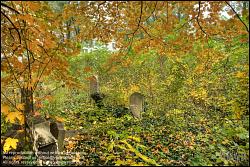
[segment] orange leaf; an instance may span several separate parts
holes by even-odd
[[[84,68],[85,73],[86,72],[88,72],[92,71],[91,67],[88,66]]]
[[[40,116],[42,114],[38,113],[40,112],[34,111],[33,115],[36,117],[36,116]]]
[[[4,115],[8,115],[9,111],[9,106],[5,105],[1,107],[1,111]]]
[[[24,105],[26,104],[23,103],[19,103],[21,104],[18,104],[16,108],[19,110],[24,110]]]
[[[65,121],[64,118],[56,116],[55,115],[55,119],[60,122],[64,122]]]
[[[29,4],[29,8],[33,11],[35,11],[39,10],[40,7],[38,3],[34,2],[30,2]]]

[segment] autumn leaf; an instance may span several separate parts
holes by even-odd
[[[76,153],[76,157],[71,161],[74,162],[79,163],[80,161],[80,153]]]
[[[162,150],[166,155],[169,151],[170,150],[166,147],[163,147]]]
[[[85,73],[86,72],[90,72],[92,70],[91,67],[88,66],[84,68]]]
[[[9,151],[13,148],[14,149],[16,149],[17,144],[18,140],[18,139],[11,138],[7,138],[5,141],[5,143],[3,147],[4,152],[8,152]]]
[[[125,140],[121,140],[120,142],[126,144],[130,151],[134,152],[136,155],[137,156],[139,157],[146,162],[156,166],[158,166],[160,165],[156,163],[154,159],[150,159],[150,158],[142,154],[131,145],[126,141]]]
[[[115,141],[111,142],[107,149],[108,149],[109,152],[114,150],[113,149],[113,148],[115,144],[114,142]]]
[[[1,107],[1,111],[4,115],[8,115],[9,111],[9,106],[5,105]]]
[[[24,123],[24,116],[21,112],[17,111],[13,112],[11,112],[7,115],[5,120],[7,121],[5,122],[15,123],[16,119],[19,120],[20,125],[23,125]]]
[[[244,78],[245,74],[244,72],[238,72],[234,75],[238,78]]]
[[[128,136],[128,139],[131,139],[137,142],[140,142],[140,138],[138,137],[132,136]]]
[[[34,117],[42,115],[37,111],[34,111],[33,115]]]
[[[75,143],[73,141],[69,141],[68,146],[67,144],[66,148],[71,149],[75,146]]]
[[[18,104],[16,108],[19,110],[24,110],[24,105],[26,104],[23,103],[19,103],[21,104]]]
[[[36,11],[40,9],[40,5],[36,2],[31,2],[29,3],[29,7],[32,11]]]
[[[55,119],[60,122],[65,122],[65,119],[61,117],[55,116]]]
[[[43,107],[43,103],[42,105],[41,101],[37,101],[37,103],[35,103],[35,106],[38,108],[42,108]]]
[[[140,88],[136,85],[132,85],[130,89],[131,89],[132,92],[136,92],[139,91]]]

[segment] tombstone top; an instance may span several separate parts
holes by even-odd
[[[130,97],[134,97],[135,96],[140,97],[144,97],[141,93],[135,92],[133,94],[132,93]]]
[[[90,94],[97,93],[99,92],[99,84],[97,75],[93,75],[90,79]]]
[[[58,137],[60,131],[65,131],[64,128],[64,124],[59,122],[54,122],[50,124],[50,131],[55,138],[59,138]]]

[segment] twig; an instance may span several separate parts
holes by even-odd
[[[186,22],[181,26],[177,29],[174,31],[177,31],[184,27],[185,25],[195,19],[196,18],[194,18],[190,19],[190,20]]]
[[[150,38],[152,37],[141,24],[140,26],[144,31]]]
[[[38,78],[37,82],[34,84],[34,89],[32,90],[35,90],[37,86],[39,81],[40,81],[41,77],[43,74],[43,73],[48,65],[51,61],[52,59],[52,55],[49,60],[44,67],[39,77]],[[46,49],[42,47],[44,49],[45,52],[48,56],[49,56],[46,50],[45,50]],[[41,47],[39,44],[38,46],[40,46]]]
[[[158,2],[156,1],[154,8],[150,15],[145,19],[147,21],[153,14],[154,13]]]

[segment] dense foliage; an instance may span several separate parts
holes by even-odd
[[[244,1],[235,2],[171,1],[151,2],[147,1],[129,2],[112,1],[96,2],[65,2],[6,1],[1,4],[1,134],[1,143],[4,153],[13,150],[32,150],[32,141],[27,137],[26,120],[37,115],[41,115],[48,119],[55,119],[65,124],[67,130],[78,129],[79,135],[65,139],[65,150],[74,153],[67,161],[74,165],[186,165],[196,166],[201,165],[249,165],[249,40],[248,15],[249,3]],[[135,119],[129,109],[129,96],[134,92],[141,92],[145,97],[146,105],[141,119]],[[97,106],[91,98],[89,92],[89,83],[93,75],[98,75],[99,79],[100,91],[104,95],[102,106]],[[117,51],[111,51],[102,47],[113,39],[116,43]],[[96,40],[94,52],[83,52],[82,48],[88,46],[91,40]],[[22,125],[13,135],[7,133],[18,125]],[[20,92],[25,90],[30,93],[24,95]],[[62,160],[61,165],[67,165]]]

